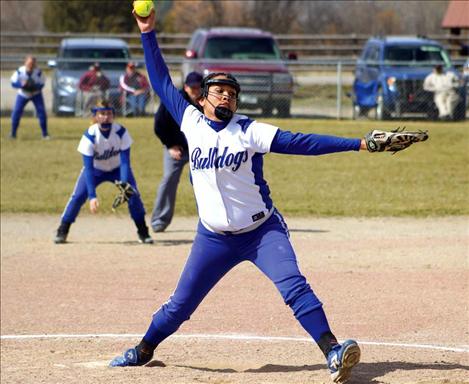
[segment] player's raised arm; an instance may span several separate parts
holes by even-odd
[[[151,84],[154,90],[158,95],[165,106],[179,125],[181,124],[183,115],[185,110],[190,104],[183,98],[178,90],[174,85],[170,77],[168,69],[161,54],[157,41],[154,29],[155,17],[154,8],[148,17],[143,18],[139,16],[133,11],[134,16],[141,32],[141,37],[147,70]]]

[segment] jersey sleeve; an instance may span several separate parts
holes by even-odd
[[[94,156],[94,144],[95,136],[91,134],[90,129],[86,130],[81,139],[78,146],[77,151],[86,156]]]
[[[42,71],[39,68],[37,78],[38,82],[37,83],[38,89],[42,89],[44,87],[45,83],[45,77]]]
[[[129,175],[130,171],[130,148],[127,149],[120,152],[120,181],[124,182],[128,182]]]
[[[128,150],[130,147],[133,141],[128,130],[125,128],[121,126],[118,130],[117,133],[119,136],[121,140],[120,150],[123,151]]]
[[[145,33],[141,33],[141,37],[146,65],[151,85],[160,98],[162,102],[169,111],[180,127],[185,110],[190,103],[184,99],[178,90],[174,85],[170,77],[168,69],[161,54],[156,38],[155,31]]]
[[[85,179],[87,190],[89,200],[90,199],[95,198],[97,197],[96,192],[94,173],[93,158],[92,156],[83,155],[82,158],[83,158],[84,168]]]
[[[19,70],[16,70],[12,75],[10,79],[12,87],[15,88],[21,88],[21,83],[19,79]]]
[[[245,138],[247,142],[248,147],[259,153],[265,153],[269,152],[273,138],[278,130],[278,127],[268,124],[264,123],[260,123],[256,121],[252,121],[246,129],[246,133]]]
[[[274,137],[269,152],[285,154],[310,155],[319,155],[338,152],[351,151],[359,151],[361,142],[361,139],[347,138],[325,135],[314,134],[294,133],[287,131],[278,130]]]

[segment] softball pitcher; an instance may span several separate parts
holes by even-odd
[[[367,140],[353,139],[311,134],[293,133],[281,130],[277,127],[252,120],[246,116],[236,114],[240,90],[240,86],[234,77],[225,73],[211,73],[202,82],[201,112],[185,100],[171,82],[167,67],[161,55],[153,28],[155,16],[153,11],[147,19],[135,16],[140,29],[146,64],[152,86],[187,138],[189,151],[190,171],[200,219],[191,251],[174,293],[154,315],[147,331],[138,345],[111,361],[109,366],[116,367],[144,365],[150,361],[157,346],[174,332],[188,319],[208,293],[226,273],[243,261],[249,261],[259,268],[276,286],[284,301],[292,310],[295,317],[323,351],[333,382],[344,383],[350,376],[351,370],[360,360],[360,348],[354,340],[348,340],[340,345],[331,331],[320,301],[298,268],[297,258],[290,242],[287,225],[271,200],[269,188],[263,176],[263,157],[267,152],[304,155],[318,155],[336,152],[367,150]]]
[[[84,166],[81,171],[72,194],[66,206],[62,216],[61,222],[54,240],[58,245],[66,242],[70,227],[77,217],[82,206],[88,198],[90,210],[94,214],[98,211],[99,203],[95,188],[105,181],[114,183],[117,181],[122,186],[130,187],[133,192],[128,198],[128,208],[131,216],[136,225],[139,241],[148,244],[154,243],[148,232],[145,220],[145,211],[130,164],[130,147],[133,142],[127,129],[114,122],[114,111],[108,102],[101,102],[92,109],[94,124],[87,129],[82,137],[77,150],[82,154]]]

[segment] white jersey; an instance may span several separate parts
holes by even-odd
[[[104,171],[112,171],[120,166],[120,152],[129,149],[132,143],[132,140],[127,129],[118,124],[113,123],[111,129],[108,139],[101,132],[98,124],[94,124],[87,129],[81,139],[77,149],[82,154],[88,156],[93,156],[93,164],[95,168]]]
[[[15,88],[19,88],[18,90],[18,94],[26,98],[30,98],[37,94],[41,93],[41,90],[37,90],[33,92],[29,92],[24,90],[20,88],[20,84],[27,81],[30,77],[34,82],[36,84],[42,86],[45,84],[45,80],[41,70],[38,68],[34,68],[31,74],[29,76],[26,70],[25,66],[21,66],[14,72],[10,79],[12,84]]]
[[[425,78],[423,85],[424,90],[437,93],[446,92],[458,87],[459,81],[456,75],[452,72],[448,72],[439,74],[437,73],[432,73]]]
[[[272,211],[272,202],[269,196],[270,192],[262,173],[263,154],[269,152],[270,146],[278,128],[274,126],[250,120],[247,116],[235,114],[227,126],[218,132],[210,127],[202,113],[192,106],[188,106],[185,110],[181,126],[181,130],[186,136],[189,148],[190,171],[199,214],[202,224],[207,228],[213,231],[238,231],[253,225],[259,220],[266,217]]]
[[[211,121],[185,99],[173,84],[157,43],[154,31],[141,34],[147,69],[152,86],[184,134],[188,142],[190,169],[200,220],[204,227],[214,232],[231,232],[240,233],[249,231],[262,224],[273,213],[273,205],[268,186],[263,176],[263,155],[271,151],[277,153],[315,155],[345,151],[359,151],[362,139],[349,139],[323,135],[293,133],[286,131],[282,131],[277,127],[251,120],[246,116],[235,114],[228,123]]]

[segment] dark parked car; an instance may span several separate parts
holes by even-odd
[[[462,75],[454,68],[449,55],[440,43],[429,39],[417,37],[390,37],[371,37],[365,44],[363,51],[356,64],[355,79],[353,87],[354,107],[354,117],[360,114],[365,114],[373,108],[376,112],[376,119],[383,120],[394,117],[399,118],[405,114],[412,113],[425,114],[432,119],[439,115],[433,101],[433,94],[423,90],[423,82],[426,76],[431,73],[435,65],[440,64],[448,71],[453,71],[460,79]],[[457,91],[460,97],[460,101],[455,110],[455,119],[460,120],[465,119],[465,111],[466,93],[461,79],[461,86]]]
[[[48,62],[49,67],[55,68],[52,83],[53,98],[52,109],[55,114],[76,114],[82,112],[77,110],[80,108],[80,92],[77,92],[77,88],[80,77],[86,72],[93,63],[99,62],[103,72],[110,81],[110,88],[106,97],[113,102],[116,110],[120,110],[120,100],[119,77],[125,70],[126,65],[130,58],[129,48],[126,42],[120,39],[108,38],[66,38],[61,42],[57,58]]]
[[[240,83],[242,91],[239,104],[240,109],[254,109],[261,108],[264,115],[271,115],[275,108],[278,116],[286,117],[290,115],[291,100],[293,93],[293,78],[284,62],[279,48],[271,33],[252,28],[213,28],[209,29],[197,29],[193,34],[188,46],[182,68],[183,79],[190,71],[197,71],[205,76],[211,72],[231,72]],[[294,58],[293,54],[289,57]]]

